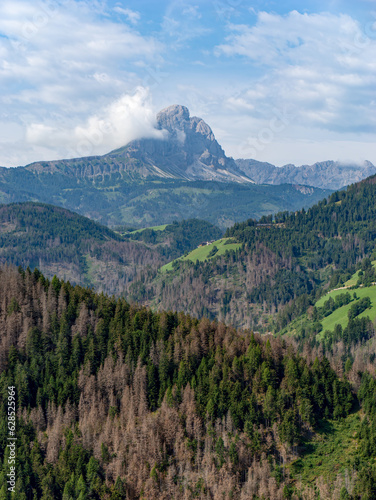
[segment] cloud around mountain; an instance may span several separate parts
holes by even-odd
[[[75,156],[88,153],[101,154],[141,135],[154,133],[149,126],[157,110],[173,102],[181,102],[209,122],[228,155],[251,157],[254,150],[256,159],[282,165],[287,162],[302,163],[327,159],[369,159],[375,163],[374,132],[376,127],[374,90],[376,82],[376,19],[370,3],[360,2],[340,12],[330,3],[324,13],[310,3],[303,10],[300,4],[278,5],[272,13],[267,2],[257,2],[258,10],[250,10],[247,2],[203,2],[198,5],[166,1],[160,4],[128,2],[127,9],[107,1],[95,2],[68,0],[32,3],[21,0],[5,1],[0,4],[0,81],[2,88],[0,123],[0,165],[15,166],[36,160]],[[290,117],[286,126],[270,135],[270,123],[283,109],[289,109]],[[110,122],[114,137],[102,132],[103,122]],[[149,96],[140,103],[139,87]],[[138,105],[129,112],[133,100]],[[125,110],[123,118],[117,111]]]
[[[104,151],[115,145],[119,145],[117,129],[124,122],[124,139],[136,137],[128,129],[134,129],[138,136],[148,132],[148,110],[146,92],[137,90],[141,82],[150,83],[148,77],[151,68],[162,61],[161,54],[163,46],[155,37],[141,34],[135,26],[139,15],[129,9],[111,16],[111,9],[102,2],[78,2],[71,0],[33,3],[16,0],[12,2],[6,0],[0,4],[0,52],[2,63],[0,70],[0,82],[4,91],[2,95],[2,113],[0,117],[0,163],[10,167],[42,158],[47,159],[69,155],[69,150],[77,149],[77,145],[87,140],[87,135],[96,135],[103,122],[108,122],[106,129],[112,128],[114,136],[111,140],[106,133],[102,142]],[[93,140],[93,153],[99,145]]]
[[[61,129],[47,126],[42,123],[33,123],[28,127],[26,136],[29,144],[40,146],[49,143],[66,151],[65,157],[80,157],[106,153],[111,150],[121,147],[133,140],[141,138],[150,138],[163,139],[165,135],[162,130],[157,129],[157,121],[150,102],[150,95],[146,88],[138,87],[133,95],[124,95],[120,98],[87,119],[86,123],[70,129]]]

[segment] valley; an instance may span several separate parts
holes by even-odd
[[[182,487],[193,498],[221,491],[236,498],[337,498],[339,494],[361,499],[376,487],[374,443],[375,390],[373,374],[376,355],[374,320],[376,316],[375,219],[376,179],[372,177],[331,195],[305,211],[281,212],[236,224],[225,231],[205,220],[191,219],[137,229],[129,224],[110,229],[65,209],[32,201],[0,206],[0,299],[0,381],[6,385],[14,385],[19,396],[18,430],[23,444],[19,460],[23,476],[16,489],[41,498],[57,498],[66,495],[91,498],[159,498],[179,495]]]
[[[253,180],[242,172],[232,158],[228,158],[216,140],[209,126],[200,118],[190,117],[189,110],[183,106],[174,105],[162,110],[157,117],[157,124],[164,136],[159,139],[140,139],[105,155],[66,160],[37,162],[26,166],[8,169],[0,167],[0,203],[7,203],[31,201],[56,205],[76,212],[111,227],[126,225],[136,228],[155,226],[191,218],[204,219],[224,229],[251,217],[258,217],[285,210],[294,211],[303,207],[307,208],[329,194],[331,190],[302,186],[297,183],[280,185],[255,184]]]
[[[0,500],[376,500],[376,156],[375,141],[376,25],[375,0],[322,2],[166,1],[3,0],[0,4],[0,81]]]

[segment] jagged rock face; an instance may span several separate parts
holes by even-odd
[[[154,139],[144,139],[133,141],[125,148],[114,153],[135,157],[143,163],[157,168],[158,175],[193,180],[199,179],[204,180],[233,181],[238,182],[252,182],[252,180],[246,177],[237,166],[234,160],[226,156],[223,150],[216,140],[211,128],[199,117],[190,117],[189,111],[186,107],[179,105],[173,105],[161,111],[157,116],[157,128],[166,132],[164,140]]]
[[[304,165],[299,167],[289,164],[282,167],[277,167],[268,163],[260,162],[253,160],[240,159],[242,160],[236,160],[237,165],[245,174],[253,179],[258,184],[272,184],[276,185],[285,184],[300,184],[322,188],[336,190],[359,181],[376,173],[376,168],[370,161],[365,161],[362,165],[356,164],[345,164],[333,161],[319,162],[312,165]]]
[[[107,182],[109,178],[120,178],[127,182],[147,179],[160,178],[195,180],[213,180],[223,182],[270,184],[284,184],[305,185],[334,190],[363,179],[376,173],[376,168],[369,161],[361,165],[346,165],[331,161],[302,166],[286,165],[280,168],[270,164],[249,159],[235,161],[227,156],[216,140],[211,128],[201,118],[191,117],[187,107],[180,105],[172,105],[161,111],[157,116],[157,128],[163,131],[163,139],[143,139],[132,141],[127,145],[104,156],[100,156],[50,162],[37,162],[26,167],[27,171],[38,174],[54,173],[81,179],[86,182]],[[6,169],[0,169],[0,179],[6,175]]]
[[[183,130],[190,121],[190,115],[189,110],[185,106],[177,105],[173,105],[164,109],[158,113],[157,118],[158,127],[169,131],[173,133],[178,129]]]
[[[149,178],[167,178],[193,180],[213,180],[225,182],[252,183],[253,181],[242,172],[232,158],[228,158],[216,140],[211,129],[201,118],[191,117],[187,108],[180,105],[173,105],[161,111],[157,116],[157,128],[164,131],[163,139],[143,139],[132,141],[127,145],[104,156],[100,156],[50,162],[39,162],[26,166],[27,170],[38,174],[57,173],[95,182],[100,182],[114,176],[131,181]]]

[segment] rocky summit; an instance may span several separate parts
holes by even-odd
[[[376,168],[369,160],[362,163],[346,163],[335,161],[330,161],[318,162],[312,165],[303,165],[298,167],[294,165],[290,164],[281,167],[277,167],[269,163],[256,161],[251,159],[240,159],[235,161],[238,166],[245,174],[253,179],[258,184],[272,184],[276,185],[287,184],[297,184],[335,190],[360,181],[372,175],[376,174]]]
[[[289,184],[311,186],[323,189],[337,189],[361,180],[376,173],[376,167],[369,162],[361,164],[346,164],[330,161],[301,166],[287,165],[279,167],[252,159],[234,159],[227,156],[215,137],[210,127],[202,118],[191,116],[187,107],[180,105],[172,105],[159,112],[156,118],[156,128],[163,132],[160,138],[142,138],[130,142],[126,145],[105,155],[80,158],[66,160],[37,162],[24,167],[28,172],[39,175],[48,174],[56,174],[75,178],[80,182],[108,183],[117,180],[129,183],[163,179],[191,181],[212,181],[242,184]],[[7,169],[0,169],[0,181],[9,177]]]
[[[157,114],[157,128],[166,132],[164,140],[156,139],[142,139],[131,142],[125,147],[109,154],[113,158],[124,158],[126,162],[128,159],[135,158],[146,168],[150,175],[191,180],[212,180],[230,182],[250,183],[254,181],[243,173],[232,158],[228,158],[217,141],[209,125],[199,117],[191,117],[187,107],[179,105],[171,105]]]
[[[189,109],[180,105],[173,105],[160,112],[157,116],[157,129],[164,131],[163,138],[144,138],[132,141],[125,146],[103,156],[99,156],[49,162],[38,162],[25,167],[30,171],[37,173],[60,173],[88,180],[102,181],[109,177],[118,176],[128,181],[157,178],[164,178],[190,180],[212,180],[224,182],[253,183],[252,179],[243,173],[232,158],[228,158],[216,140],[211,128],[199,117],[190,117]]]

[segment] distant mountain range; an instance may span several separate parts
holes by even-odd
[[[35,201],[61,206],[110,226],[129,225],[136,227],[153,226],[190,218],[201,218],[223,228],[251,217],[255,218],[285,210],[292,211],[308,207],[330,194],[330,190],[303,186],[296,183],[288,186],[256,185],[251,177],[242,170],[232,158],[228,158],[216,140],[210,128],[202,119],[190,116],[187,108],[175,105],[160,112],[157,118],[157,126],[164,131],[164,139],[143,139],[131,142],[124,147],[103,156],[81,158],[66,160],[37,162],[24,167],[0,169],[0,203]]]
[[[213,180],[223,182],[254,183],[251,179],[242,173],[234,160],[226,156],[223,150],[216,140],[211,129],[201,118],[190,117],[189,111],[185,106],[173,105],[161,111],[157,116],[157,128],[164,131],[165,139],[142,139],[133,141],[121,148],[103,156],[48,162],[36,162],[26,167],[27,171],[39,174],[47,173],[67,175],[73,177],[98,182],[102,182],[109,178],[116,177],[126,181],[133,181],[159,179],[177,179],[190,181],[199,180]]]
[[[248,159],[235,160],[226,156],[208,124],[198,117],[190,117],[189,109],[180,105],[173,105],[160,112],[157,116],[157,128],[164,132],[164,139],[143,139],[132,141],[125,146],[102,156],[88,157],[66,160],[36,162],[25,167],[27,171],[37,175],[49,173],[56,176],[61,175],[98,184],[117,179],[128,183],[157,180],[211,181],[246,184],[297,184],[335,190],[363,179],[376,173],[376,167],[367,161],[360,165],[329,161],[298,167],[289,164],[282,167],[277,167],[269,163]]]
[[[277,167],[269,163],[256,161],[251,159],[237,159],[236,163],[241,171],[248,177],[252,178],[257,184],[272,184],[276,185],[285,184],[300,184],[312,186],[320,188],[336,190],[359,181],[376,173],[376,168],[371,162],[366,161],[361,164],[348,163],[348,164],[332,161],[319,162],[312,165],[304,165],[299,167],[289,164],[282,167]]]
[[[366,163],[364,167],[354,166],[343,166],[333,162],[328,162],[306,167],[287,166],[280,168],[253,160],[237,160],[227,157],[215,138],[211,129],[201,118],[191,117],[185,106],[173,105],[161,111],[157,116],[157,126],[162,132],[164,139],[142,139],[134,141],[106,155],[65,160],[36,162],[25,167],[11,168],[0,168],[0,203],[33,201],[57,205],[77,212],[109,226],[130,225],[137,227],[147,227],[190,218],[204,219],[220,227],[225,228],[251,217],[256,218],[281,211],[295,211],[303,207],[307,208],[330,194],[331,190],[356,181],[376,172],[372,164]]]

